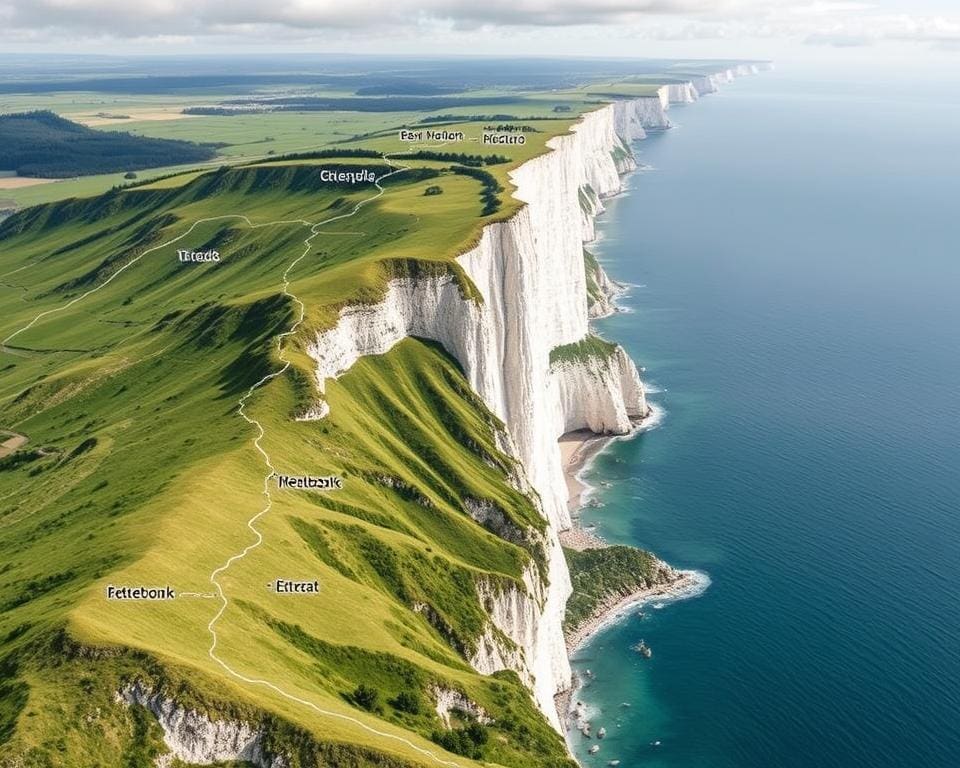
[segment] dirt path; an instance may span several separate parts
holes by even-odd
[[[11,454],[26,444],[29,440],[26,436],[6,430],[0,430],[0,438],[5,438],[0,444],[0,458],[3,458]]]

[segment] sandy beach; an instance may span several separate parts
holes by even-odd
[[[568,493],[568,509],[573,517],[582,505],[582,497],[587,488],[578,475],[595,455],[600,452],[610,439],[610,437],[596,434],[585,429],[564,434],[559,440],[562,461]]]

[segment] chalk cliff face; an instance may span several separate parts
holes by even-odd
[[[672,104],[681,103],[691,103],[695,101],[699,98],[699,93],[691,81],[686,82],[666,85],[668,102]]]
[[[491,624],[501,632],[487,632],[471,662],[484,673],[510,666],[530,682],[540,706],[558,726],[551,698],[569,685],[570,674],[561,627],[570,582],[556,533],[570,525],[557,437],[571,429],[596,427],[599,431],[624,433],[630,429],[629,416],[642,416],[645,406],[636,370],[624,352],[602,370],[590,371],[568,366],[551,372],[549,359],[552,348],[583,340],[589,329],[582,243],[593,236],[592,217],[600,208],[599,198],[620,190],[620,170],[613,151],[624,147],[616,125],[624,125],[625,113],[645,115],[630,101],[588,113],[570,134],[550,140],[552,151],[530,161],[513,172],[516,196],[526,204],[511,220],[486,227],[477,246],[457,259],[484,298],[480,304],[463,298],[452,277],[393,280],[382,303],[345,308],[334,328],[318,335],[307,351],[317,363],[317,384],[322,393],[326,380],[346,371],[360,356],[383,353],[408,335],[436,340],[459,361],[468,379],[489,409],[507,425],[514,449],[550,523],[546,537],[549,585],[544,591],[535,573],[528,576],[525,592],[480,595],[491,609]],[[585,216],[581,204],[581,189],[591,189],[591,215]],[[497,637],[502,632],[516,647],[504,647]],[[624,139],[635,138],[637,131],[626,131]]]
[[[562,421],[561,434],[574,430],[586,428],[597,434],[624,434],[630,431],[633,423],[647,415],[647,408],[643,386],[634,363],[622,348],[616,347],[615,351],[607,358],[588,357],[581,361],[556,363],[551,369],[551,395],[558,405],[557,415]],[[596,397],[597,389],[603,390],[604,396]]]
[[[480,584],[477,594],[490,613],[491,624],[470,663],[484,673],[513,668],[528,682],[543,713],[560,729],[552,697],[570,686],[570,671],[562,631],[565,604],[571,589],[566,563],[558,540],[558,532],[571,526],[557,437],[568,431],[585,428],[600,433],[624,434],[648,411],[636,366],[619,346],[606,358],[550,364],[551,349],[583,340],[590,331],[582,244],[594,237],[593,219],[602,209],[601,198],[621,191],[620,173],[635,166],[623,149],[650,129],[668,129],[669,88],[665,86],[654,96],[616,102],[585,115],[569,134],[549,140],[551,151],[529,161],[512,172],[517,198],[526,204],[508,221],[486,226],[477,246],[457,259],[483,297],[482,303],[463,298],[452,276],[392,280],[381,303],[344,308],[335,327],[318,334],[307,350],[316,363],[316,381],[321,397],[327,380],[347,371],[361,356],[384,353],[408,335],[437,341],[460,363],[470,384],[488,407],[508,427],[510,448],[522,464],[549,523],[545,537],[549,585],[545,589],[533,568],[524,580],[525,588],[499,592]],[[677,100],[692,100],[700,91],[692,81],[676,92]],[[322,400],[308,415],[317,418],[327,413]]]
[[[630,430],[630,418],[642,416],[646,408],[636,368],[622,350],[602,367],[568,365],[552,371],[549,360],[552,348],[580,341],[588,334],[588,310],[582,244],[593,236],[592,219],[601,206],[600,198],[620,191],[620,171],[614,153],[625,141],[636,137],[646,122],[663,123],[660,98],[613,104],[586,115],[570,134],[550,140],[551,152],[530,160],[512,173],[517,197],[526,204],[511,220],[486,227],[477,246],[457,259],[484,298],[481,303],[463,299],[452,277],[393,280],[382,303],[345,308],[336,327],[319,334],[307,350],[317,363],[317,384],[322,393],[327,379],[346,371],[360,356],[385,352],[407,335],[437,340],[461,365],[469,382],[491,411],[506,423],[515,451],[550,523],[546,537],[549,586],[543,591],[535,574],[528,576],[526,592],[480,595],[491,608],[491,624],[501,632],[488,632],[471,662],[484,673],[510,666],[530,682],[543,711],[558,725],[551,698],[570,684],[570,673],[562,633],[562,617],[571,585],[557,534],[570,525],[557,437],[570,429],[586,428],[619,433]],[[585,215],[580,200],[582,189],[590,189],[589,215]],[[502,647],[498,634],[507,636],[515,647]]]
[[[127,686],[116,695],[123,704],[143,706],[156,717],[163,731],[165,743],[169,751],[157,759],[157,768],[166,768],[176,759],[191,764],[207,764],[234,761],[249,763],[257,768],[284,768],[287,764],[283,757],[269,757],[262,748],[263,734],[262,730],[241,722],[213,720],[203,714],[184,707],[137,682]]]
[[[691,78],[692,87],[696,90],[698,96],[702,96],[714,93],[718,90],[717,84],[713,75],[698,75]]]
[[[622,101],[615,104],[614,117],[616,133],[628,142],[645,138],[647,130],[664,130],[671,126],[667,113],[669,102],[665,88],[661,88],[657,95]]]

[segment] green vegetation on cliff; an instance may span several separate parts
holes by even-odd
[[[591,307],[598,302],[603,302],[607,297],[600,283],[601,277],[601,267],[595,256],[585,248],[583,251],[588,303],[588,307]]]
[[[120,686],[141,680],[179,704],[255,725],[267,724],[271,745],[298,765],[402,766],[435,764],[406,742],[443,756],[445,746],[460,747],[434,710],[435,688],[455,690],[489,714],[488,738],[455,760],[466,768],[472,757],[508,766],[567,766],[566,750],[515,673],[480,676],[468,663],[485,633],[506,641],[490,624],[478,591],[524,590],[524,572],[546,579],[541,517],[531,501],[508,483],[515,461],[500,451],[499,421],[485,410],[454,361],[435,345],[408,338],[383,356],[363,359],[325,389],[331,414],[317,423],[293,420],[318,397],[306,347],[346,304],[377,301],[395,275],[450,274],[468,297],[474,290],[452,259],[475,232],[482,184],[465,174],[445,177],[441,203],[422,194],[435,174],[430,166],[393,176],[385,194],[348,220],[320,227],[304,259],[290,273],[290,289],[306,306],[304,323],[283,345],[291,368],[256,391],[246,410],[264,426],[263,447],[282,474],[342,476],[344,490],[328,494],[273,488],[273,508],[257,522],[266,542],[220,578],[231,603],[218,623],[218,655],[243,674],[261,677],[339,717],[330,717],[227,675],[207,653],[216,601],[208,599],[211,571],[254,540],[246,522],[263,507],[264,463],[251,442],[257,432],[237,414],[238,399],[266,374],[281,370],[275,339],[294,322],[298,306],[281,292],[281,275],[304,250],[311,225],[350,211],[376,189],[333,187],[319,183],[320,159],[215,171],[25,210],[0,225],[5,283],[0,289],[0,338],[5,338],[43,312],[52,312],[10,340],[1,360],[0,424],[30,440],[0,466],[0,665],[0,766],[29,755],[28,766],[138,765],[153,759],[156,723],[113,701]],[[182,597],[148,604],[105,600],[106,584],[170,584]],[[321,593],[302,598],[281,598],[263,586],[279,578],[318,579]],[[183,263],[179,249],[219,251],[218,263]],[[376,692],[375,705],[354,696],[360,685]],[[497,512],[478,524],[472,515],[477,506]],[[69,310],[53,311],[103,285]],[[383,162],[361,156],[351,161],[373,167]],[[399,698],[404,690],[423,706]]]
[[[565,628],[570,631],[592,616],[607,603],[663,582],[666,575],[662,563],[649,552],[628,546],[617,545],[583,550],[564,549],[572,580],[573,592],[567,604]]]
[[[616,352],[619,346],[596,335],[590,334],[580,341],[556,347],[550,351],[550,366],[559,366],[571,363],[595,362],[604,365]]]

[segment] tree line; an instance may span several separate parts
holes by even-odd
[[[0,168],[14,171],[20,176],[44,178],[59,178],[128,171],[206,161],[215,156],[218,145],[137,136],[120,131],[98,131],[65,119],[48,110],[34,112],[0,115]]]

